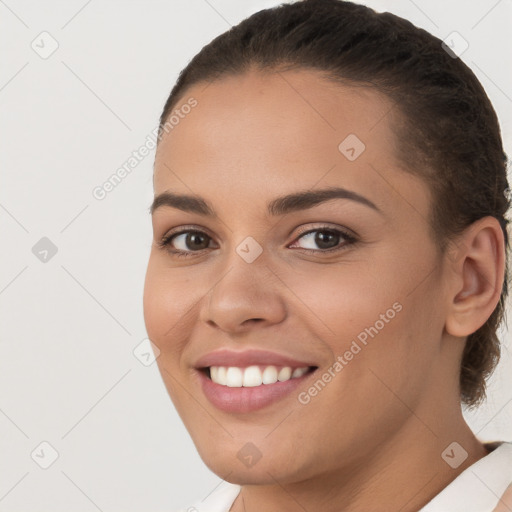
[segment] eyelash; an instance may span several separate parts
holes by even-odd
[[[300,251],[304,251],[311,254],[339,252],[346,249],[348,246],[353,245],[358,241],[356,237],[346,231],[328,226],[321,226],[300,233],[293,243],[308,234],[318,232],[327,232],[333,234],[340,235],[345,241],[343,244],[331,249],[311,249],[299,248]],[[191,233],[204,235],[211,239],[208,234],[201,230],[189,228],[190,229],[183,229],[179,231],[166,234],[157,244],[160,248],[165,250],[175,257],[180,258],[184,258],[194,256],[203,252],[205,249],[197,251],[183,251],[169,248],[174,237],[184,234]]]

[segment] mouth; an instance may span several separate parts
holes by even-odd
[[[307,379],[311,378],[318,368],[317,366],[301,366],[251,365],[246,367],[230,366],[213,366],[198,368],[197,371],[200,378],[202,390],[207,399],[217,408],[228,413],[247,413],[263,409],[287,397],[292,399],[296,393],[292,393],[300,386],[304,386]]]

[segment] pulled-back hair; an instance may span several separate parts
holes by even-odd
[[[341,0],[302,0],[259,11],[214,39],[201,50],[182,71],[167,100],[160,121],[160,137],[163,133],[167,118],[192,85],[214,81],[230,75],[238,75],[253,69],[272,72],[299,69],[315,70],[334,82],[353,86],[364,85],[373,87],[390,99],[394,106],[392,127],[397,139],[397,156],[407,171],[423,177],[433,194],[429,225],[440,252],[452,251],[458,236],[472,223],[486,216],[496,217],[503,231],[507,258],[509,251],[506,213],[510,205],[507,177],[507,158],[503,149],[498,119],[489,99],[474,73],[436,37],[391,13],[378,13],[368,7]],[[460,389],[462,402],[471,407],[479,405],[485,397],[486,380],[499,361],[501,346],[496,332],[504,314],[509,266],[507,259],[504,282],[499,302],[485,324],[467,338],[461,364]]]

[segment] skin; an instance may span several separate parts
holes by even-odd
[[[156,196],[166,191],[203,196],[217,213],[217,219],[162,205],[152,213],[154,236],[144,291],[144,314],[149,337],[161,351],[157,363],[170,396],[206,465],[221,478],[244,486],[231,511],[323,510],[352,512],[377,510],[417,511],[465,469],[488,453],[463,420],[458,385],[460,360],[466,336],[484,324],[499,300],[504,266],[503,238],[497,220],[486,217],[468,228],[456,246],[457,257],[441,257],[427,222],[432,198],[425,182],[404,170],[392,151],[397,143],[392,128],[394,113],[388,100],[373,89],[336,85],[307,70],[266,73],[251,70],[244,74],[190,87],[183,99],[194,97],[199,104],[160,141],[155,160],[154,187]],[[317,375],[323,374],[360,334],[398,301],[403,309],[306,405],[299,403],[297,394],[308,389],[318,377],[309,380],[295,393],[257,412],[230,415],[215,408],[202,393],[193,364],[200,356],[217,349],[264,348],[318,365]],[[337,199],[277,217],[267,214],[266,203],[281,195],[331,186],[344,187],[372,201],[380,211],[350,199]],[[200,251],[184,244],[184,235],[175,240],[173,248],[193,253],[189,258],[177,258],[157,244],[163,236],[179,227],[204,231],[211,245]],[[356,233],[358,242],[351,244],[342,236],[331,244],[343,249],[329,253],[301,233],[326,226]],[[337,147],[352,132],[367,146],[357,159],[350,162]],[[454,470],[440,456],[454,440],[469,454],[466,460]],[[235,250],[248,235],[256,239],[264,252],[249,264]],[[255,444],[262,458],[248,468],[236,456],[247,442]]]
[[[509,512],[512,508],[512,483],[507,488],[504,493],[501,497],[496,508],[491,512]]]

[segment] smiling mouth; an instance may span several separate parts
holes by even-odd
[[[227,366],[212,366],[199,369],[203,373],[214,383],[223,386],[233,388],[243,388],[266,386],[299,378],[316,370],[317,366],[306,366],[293,368],[289,366],[261,365],[252,365],[247,367]]]

